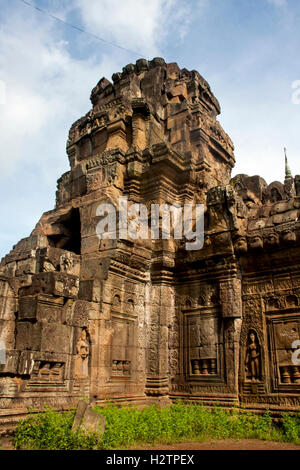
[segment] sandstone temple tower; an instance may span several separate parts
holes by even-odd
[[[208,84],[198,72],[179,68],[176,63],[166,64],[163,59],[155,58],[151,62],[141,59],[113,75],[111,83],[103,77],[91,93],[92,110],[72,125],[67,143],[70,170],[58,180],[55,208],[43,214],[30,236],[20,241],[2,261],[0,267],[0,343],[5,350],[5,363],[0,364],[0,413],[4,427],[33,407],[41,409],[45,402],[62,409],[75,405],[82,396],[99,403],[109,399],[122,403],[169,402],[178,398],[212,404],[245,406],[253,409],[294,410],[300,405],[300,364],[295,351],[300,345],[300,292],[300,176],[294,178],[288,173],[284,184],[276,182],[269,185],[259,176],[238,175],[231,180],[231,172],[235,162],[232,142],[217,120],[220,107]],[[99,219],[96,208],[102,203],[110,203],[117,207],[120,196],[128,198],[128,203],[159,204],[205,204],[205,243],[201,250],[186,251],[183,239],[99,239],[96,230]]]

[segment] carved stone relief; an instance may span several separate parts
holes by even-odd
[[[90,348],[87,336],[86,330],[82,330],[81,335],[76,345],[76,349],[75,372],[75,376],[80,379],[89,377],[88,376],[88,368]]]

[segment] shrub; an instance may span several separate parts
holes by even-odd
[[[72,428],[75,412],[65,412],[61,414],[50,408],[46,408],[44,412],[36,414],[32,412],[29,418],[19,422],[15,431],[14,444],[17,449],[32,450],[82,450],[86,450],[95,448],[99,441],[97,435],[93,434],[87,435],[81,431],[73,433]]]
[[[300,412],[297,414],[287,415],[283,415],[282,420],[282,424],[283,432],[285,440],[299,444],[300,444]]]
[[[192,403],[186,404],[178,400],[178,402],[161,408],[153,405],[140,409],[130,406],[119,407],[108,402],[104,407],[96,406],[95,410],[106,417],[106,427],[103,436],[96,433],[87,435],[80,431],[72,433],[72,425],[75,412],[66,412],[61,414],[48,407],[43,413],[33,414],[27,419],[20,422],[17,427],[15,435],[15,444],[18,449],[41,449],[69,450],[102,449],[125,449],[138,443],[172,443],[187,440],[202,440],[231,438],[236,439],[246,438],[295,442],[300,442],[300,415],[289,416],[283,416],[281,429],[276,428],[268,411],[263,416],[236,409],[223,409],[215,406],[212,410],[201,405]]]

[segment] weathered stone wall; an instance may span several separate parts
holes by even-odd
[[[6,347],[6,363],[0,366],[0,404],[3,428],[7,427],[15,414],[23,415],[29,407],[41,408],[45,402],[64,408],[75,405],[80,397],[88,396],[91,401],[102,402],[106,399],[134,403],[167,402],[178,397],[210,404],[243,405],[258,409],[291,410],[299,406],[300,382],[300,367],[292,362],[292,343],[299,338],[300,253],[299,240],[300,177],[288,177],[284,184],[275,182],[268,186],[262,178],[239,175],[231,180],[230,175],[234,165],[233,144],[216,119],[221,109],[206,81],[195,71],[186,70],[157,58],[150,62],[142,59],[113,75],[113,83],[103,78],[91,92],[93,108],[71,127],[66,147],[71,169],[58,180],[56,207],[43,215],[30,236],[20,241],[2,261],[0,267],[0,339]],[[174,239],[100,240],[96,232],[100,217],[96,209],[103,203],[118,205],[120,196],[128,198],[128,206],[139,201],[150,209],[151,204],[205,204],[205,242],[202,250],[186,251],[185,240]]]

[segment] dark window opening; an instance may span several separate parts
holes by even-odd
[[[55,225],[60,227],[60,233],[54,235],[48,236],[49,244],[54,247],[63,249],[74,253],[79,255],[81,252],[81,231],[80,214],[79,209],[72,209],[69,213],[63,216],[59,220]]]

